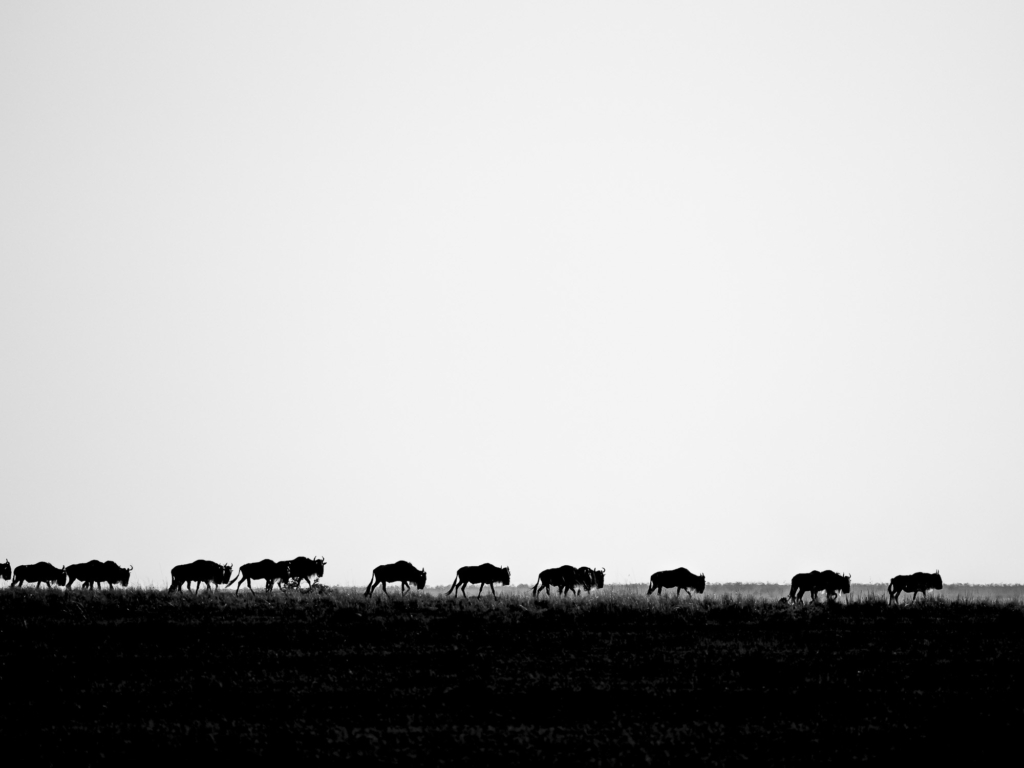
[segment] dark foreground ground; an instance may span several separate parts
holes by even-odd
[[[0,734],[7,757],[27,747],[33,764],[92,764],[122,760],[246,758],[274,763],[346,759],[392,764],[670,764],[689,758],[712,763],[813,764],[893,758],[950,760],[983,757],[1017,740],[1024,716],[1024,607],[1018,602],[930,600],[913,606],[891,607],[870,597],[842,605],[792,607],[754,598],[651,599],[626,593],[537,602],[523,596],[453,601],[429,596],[365,600],[352,593],[189,596],[133,589],[100,595],[5,589],[0,592]]]

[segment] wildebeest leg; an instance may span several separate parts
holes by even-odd
[[[682,588],[681,587],[677,587],[677,599],[679,596],[680,592]]]
[[[493,582],[489,585],[492,592],[492,596],[496,598],[496,594],[494,588]]]
[[[483,588],[484,588],[485,584],[486,583],[481,582],[480,584],[480,588],[478,592],[478,599],[481,597]]]

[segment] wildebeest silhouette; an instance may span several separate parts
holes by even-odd
[[[467,584],[480,583],[480,588],[477,598],[481,597],[484,586],[489,585],[492,592],[492,596],[496,596],[493,584],[498,582],[506,586],[510,584],[510,570],[507,566],[500,568],[489,563],[476,566],[466,566],[459,568],[454,581],[446,596],[456,592],[460,586],[464,597],[466,595],[465,588]]]
[[[812,601],[817,601],[817,593],[825,590],[828,602],[833,602],[837,599],[839,591],[848,595],[850,591],[850,576],[839,574],[831,570],[815,571],[797,574],[792,579],[789,598],[791,602],[802,602],[803,595],[807,592],[811,593]]]
[[[325,559],[321,558],[311,559],[301,556],[288,561],[289,567],[290,579],[296,580],[296,583],[300,584],[302,580],[306,580],[307,586],[311,586],[311,577],[315,577],[322,578],[324,573]]]
[[[99,584],[102,589],[102,582],[107,582],[111,590],[117,582],[127,587],[133,567],[122,568],[112,561],[102,562],[95,559],[84,563],[73,564],[65,568],[67,576],[67,587],[71,588],[76,580],[82,582],[82,588],[93,589],[95,584]]]
[[[557,586],[559,596],[570,590],[576,596],[578,589],[587,589],[591,583],[591,576],[583,569],[578,569],[570,565],[564,565],[560,567],[544,570],[538,575],[538,580],[532,590],[533,596],[537,597],[540,591],[545,591],[550,596],[550,586]],[[601,576],[603,585],[603,570]]]
[[[650,577],[650,585],[647,595],[652,594],[656,588],[660,596],[663,588],[677,588],[677,597],[684,588],[691,597],[690,589],[695,589],[697,593],[704,593],[706,584],[704,574],[696,575],[685,568],[681,567],[673,570],[656,572]]]
[[[9,560],[2,564],[0,564],[0,579],[5,580],[11,580],[12,572]]]
[[[290,574],[288,561],[278,562],[269,559],[265,559],[257,562],[240,566],[237,577],[228,583],[228,587],[237,580],[236,595],[244,581],[252,593],[251,580],[266,580],[266,591],[272,591],[275,581],[287,581]]]
[[[578,574],[582,574],[584,579],[583,584],[585,591],[589,592],[593,589],[604,589],[605,568],[599,570],[590,568],[584,566],[576,569]]]
[[[56,581],[59,586],[65,586],[67,581],[66,571],[63,567],[59,569],[47,562],[40,562],[32,565],[19,565],[14,569],[12,586],[17,587],[26,582],[35,583],[37,590],[41,583],[47,583],[48,588],[52,588],[52,582]]]
[[[928,589],[943,590],[943,585],[940,573],[937,571],[931,574],[923,572],[917,572],[911,575],[899,575],[893,578],[888,587],[889,603],[897,603],[902,592],[913,592],[912,602],[916,602],[916,593],[921,592],[925,597]]]
[[[364,594],[364,598],[370,596],[378,584],[381,586],[383,592],[387,595],[386,584],[390,582],[401,582],[401,593],[404,594],[407,589],[412,590],[408,585],[412,581],[421,591],[425,587],[427,575],[425,570],[419,570],[407,561],[401,560],[391,564],[380,565],[374,569],[371,581]]]
[[[228,584],[232,581],[231,577],[233,570],[233,564],[219,564],[212,561],[200,559],[188,564],[177,565],[171,569],[171,584],[168,591],[180,591],[183,583],[191,593],[191,583],[196,582],[197,593],[200,585],[205,583],[209,591],[211,587],[211,582],[216,585]]]

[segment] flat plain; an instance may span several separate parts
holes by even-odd
[[[840,764],[883,759],[949,759],[961,751],[975,759],[1015,741],[1024,716],[1024,610],[1019,587],[972,594],[966,587],[913,603],[889,607],[879,590],[855,590],[850,602],[795,606],[778,603],[778,588],[753,585],[747,590],[712,589],[700,598],[647,597],[639,587],[614,587],[578,598],[533,599],[528,592],[507,587],[497,598],[444,599],[434,591],[364,599],[359,590],[325,589],[238,595],[225,591],[189,595],[137,588],[99,592],[0,589],[0,735],[8,749],[27,748],[37,764],[90,764],[164,757],[263,761],[348,759],[381,764],[492,764],[498,762],[557,764],[668,765],[690,758],[712,764]]]

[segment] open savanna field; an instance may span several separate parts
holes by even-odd
[[[980,755],[1015,741],[1024,717],[1024,610],[1019,587],[949,587],[915,605],[888,606],[879,587],[856,587],[849,603],[791,606],[777,602],[785,587],[766,585],[711,585],[703,597],[648,598],[640,587],[616,586],[579,598],[534,600],[524,589],[505,588],[497,599],[451,599],[432,591],[364,599],[360,590],[314,588],[305,592],[183,594],[136,588],[106,592],[0,589],[0,734],[9,754],[28,747],[35,764],[88,764],[127,759],[177,758],[354,759],[389,764],[593,763],[610,765],[671,764],[687,758],[722,764],[855,762],[889,757],[946,758],[963,749]]]

